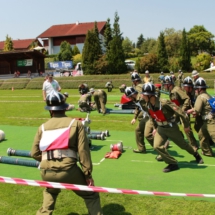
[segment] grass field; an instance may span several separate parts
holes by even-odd
[[[134,133],[135,125],[130,125],[133,114],[109,114],[102,116],[95,111],[90,113],[90,118],[92,122],[90,126],[91,130],[109,130],[110,136],[103,140],[91,140],[94,147],[91,151],[93,164],[93,175],[96,186],[137,190],[165,192],[188,193],[215,194],[215,188],[213,181],[215,166],[214,158],[203,157],[205,162],[203,165],[197,165],[194,158],[171,142],[169,153],[177,159],[180,167],[179,171],[164,174],[162,170],[167,164],[155,160],[156,154],[150,145],[146,142],[147,154],[134,154],[131,149],[136,148]],[[0,90],[0,130],[4,131],[6,135],[6,140],[0,143],[0,156],[7,156],[7,149],[10,148],[24,150],[30,150],[34,136],[39,125],[43,123],[49,119],[49,112],[44,110],[45,103],[42,100],[42,92],[39,90]],[[174,214],[215,214],[215,198],[165,197],[101,193],[101,200],[104,214],[117,215]],[[34,215],[42,203],[42,192],[43,188],[0,183],[0,214],[17,215]],[[59,195],[56,207],[55,215],[69,215],[88,214],[84,205],[83,200],[75,196],[72,191],[65,190]],[[41,180],[38,168],[4,164],[0,164],[1,176],[19,178]],[[110,151],[110,145],[118,142],[123,141],[124,151],[121,157],[117,160],[107,159],[101,162],[106,152]],[[119,93],[118,89],[114,89],[112,93],[108,93],[108,108],[114,108],[114,103],[118,103],[122,94]],[[66,90],[70,95],[68,102],[76,105],[79,98],[77,90]],[[86,114],[75,110],[66,113],[69,117],[85,117]]]

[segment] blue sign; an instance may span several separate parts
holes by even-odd
[[[72,69],[73,67],[72,61],[57,61],[53,62],[49,62],[48,64],[48,67],[51,69]]]

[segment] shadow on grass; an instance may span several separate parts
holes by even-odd
[[[125,210],[124,206],[120,205],[121,204],[112,203],[111,204],[105,205],[102,209],[103,213],[106,215],[133,215],[130,213],[125,211]],[[72,212],[68,214],[66,215],[80,215],[77,213]],[[82,215],[86,215],[88,214],[84,214]]]
[[[169,150],[167,150],[170,155],[174,157],[178,157],[183,158],[184,156],[177,153],[177,151],[170,150],[171,146],[170,148],[167,149]],[[147,149],[147,153],[152,153],[150,154],[158,155],[158,153],[153,149]]]
[[[104,211],[102,212],[106,215],[133,215],[130,213],[125,211],[125,210],[124,206],[120,205],[121,204],[112,203],[111,204],[105,205],[102,210]]]
[[[203,169],[207,168],[207,165],[202,164],[200,165],[197,164],[196,161],[192,161],[188,162],[184,161],[179,161],[178,163],[180,168],[184,168],[197,169]]]
[[[103,147],[107,145],[95,145],[93,144],[90,148],[91,151],[98,151]]]

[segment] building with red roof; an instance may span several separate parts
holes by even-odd
[[[24,50],[22,51],[27,50],[31,49],[31,48],[34,43],[37,44],[37,45],[42,47],[42,45],[39,40],[34,38],[35,39],[24,39],[12,40],[13,43],[13,47],[15,51]],[[4,47],[4,41],[0,41],[0,51],[3,51]]]
[[[95,22],[82,23],[76,22],[77,23],[68,24],[54,25],[49,28],[39,35],[37,38],[39,38],[44,42],[43,46],[48,50],[49,54],[57,54],[60,50],[60,46],[61,42],[66,41],[70,43],[72,47],[77,46],[80,51],[81,52],[82,52],[84,44],[85,39],[88,31],[94,29],[95,23]],[[102,22],[97,22],[98,32],[99,30],[99,36],[102,43],[104,42],[104,33],[106,21],[100,21]]]

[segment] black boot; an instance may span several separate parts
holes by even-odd
[[[194,155],[195,158],[197,163],[199,164],[203,164],[204,162],[202,158],[197,151]]]
[[[166,172],[164,173],[174,171],[179,169],[179,168],[178,164],[170,164],[162,170],[164,171],[162,172]]]

